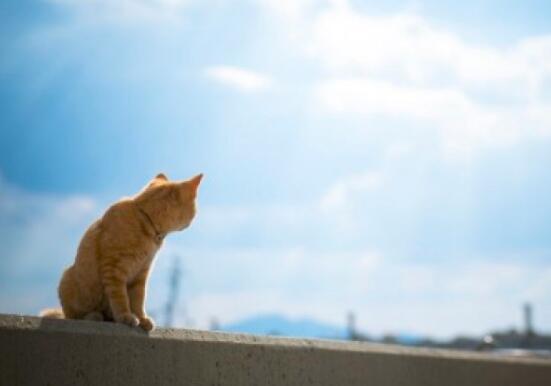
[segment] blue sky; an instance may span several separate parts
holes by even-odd
[[[159,170],[178,180],[204,171],[198,219],[190,230],[170,236],[158,259],[150,291],[149,307],[160,310],[166,295],[166,275],[175,255],[181,256],[185,269],[181,306],[189,316],[179,315],[179,324],[205,328],[212,316],[226,324],[258,313],[277,312],[292,318],[310,317],[341,325],[349,309],[357,313],[359,327],[375,334],[402,331],[448,336],[520,325],[520,304],[529,300],[536,306],[536,327],[551,331],[551,202],[551,154],[551,7],[543,1],[488,1],[466,2],[432,1],[308,1],[80,0],[7,1],[0,8],[0,312],[33,312],[56,303],[55,290],[61,269],[72,261],[80,235],[111,201],[136,192]]]

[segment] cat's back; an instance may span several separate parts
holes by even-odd
[[[97,251],[97,243],[99,239],[100,230],[101,226],[101,218],[90,225],[83,235],[81,240],[77,251],[77,255],[75,261],[75,265],[82,265],[86,263],[92,262],[95,258]]]
[[[130,242],[141,234],[141,224],[136,212],[137,208],[133,199],[131,198],[124,198],[109,207],[103,216],[99,225],[102,231],[101,238],[104,243],[112,239],[122,241],[126,243]]]
[[[144,235],[143,226],[135,201],[131,198],[125,198],[115,203],[108,208],[102,217],[92,224],[85,233],[81,241],[74,267],[79,271],[98,271],[98,267],[105,261],[120,261],[125,260],[132,270],[136,270],[143,264],[152,260],[160,245],[154,242],[151,238]],[[134,257],[128,261],[127,256]]]
[[[89,226],[89,227],[85,232],[79,244],[76,261],[77,263],[90,260],[95,260],[100,244],[105,232],[109,232],[113,233],[115,228],[123,229],[125,226],[125,217],[128,217],[128,213],[130,209],[130,199],[123,199],[111,205],[102,216]]]
[[[142,258],[148,258],[155,254],[160,245],[144,233],[144,220],[133,198],[126,198],[112,205],[103,216],[99,225],[100,229],[99,236],[99,245],[102,253],[108,252],[115,252],[115,254],[123,254],[136,256]]]

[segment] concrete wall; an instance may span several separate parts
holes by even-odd
[[[551,361],[542,359],[518,359],[471,353],[381,345],[377,344],[315,340],[280,339],[242,335],[184,330],[161,329],[149,334],[120,325],[79,321],[47,320],[34,317],[0,315],[0,386],[35,385],[206,385],[289,385],[436,386],[475,385],[494,386],[551,386]]]

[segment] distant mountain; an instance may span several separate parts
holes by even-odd
[[[347,335],[345,328],[323,323],[310,319],[289,319],[283,316],[276,314],[265,314],[256,316],[231,324],[221,326],[220,330],[225,331],[247,333],[261,335],[277,335],[293,337],[318,338],[345,339]]]
[[[348,334],[346,328],[323,323],[315,320],[306,318],[298,319],[290,319],[278,314],[264,314],[251,317],[234,323],[221,326],[219,330],[230,332],[246,333],[260,335],[271,335],[308,338],[348,339]],[[389,343],[408,345],[415,345],[424,340],[422,336],[412,333],[403,332],[395,334],[376,337],[371,335],[371,340]]]
[[[397,343],[405,345],[415,345],[423,341],[424,337],[420,335],[412,333],[407,333],[403,332],[405,333],[398,333],[395,337]]]

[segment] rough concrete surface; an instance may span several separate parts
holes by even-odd
[[[551,386],[551,361],[543,359],[508,358],[491,355],[445,350],[410,348],[369,343],[365,343],[259,337],[247,335],[184,330],[160,329],[148,334],[140,330],[105,322],[50,320],[26,316],[0,315],[0,386],[37,385],[206,385],[288,385],[439,386],[524,386]]]

